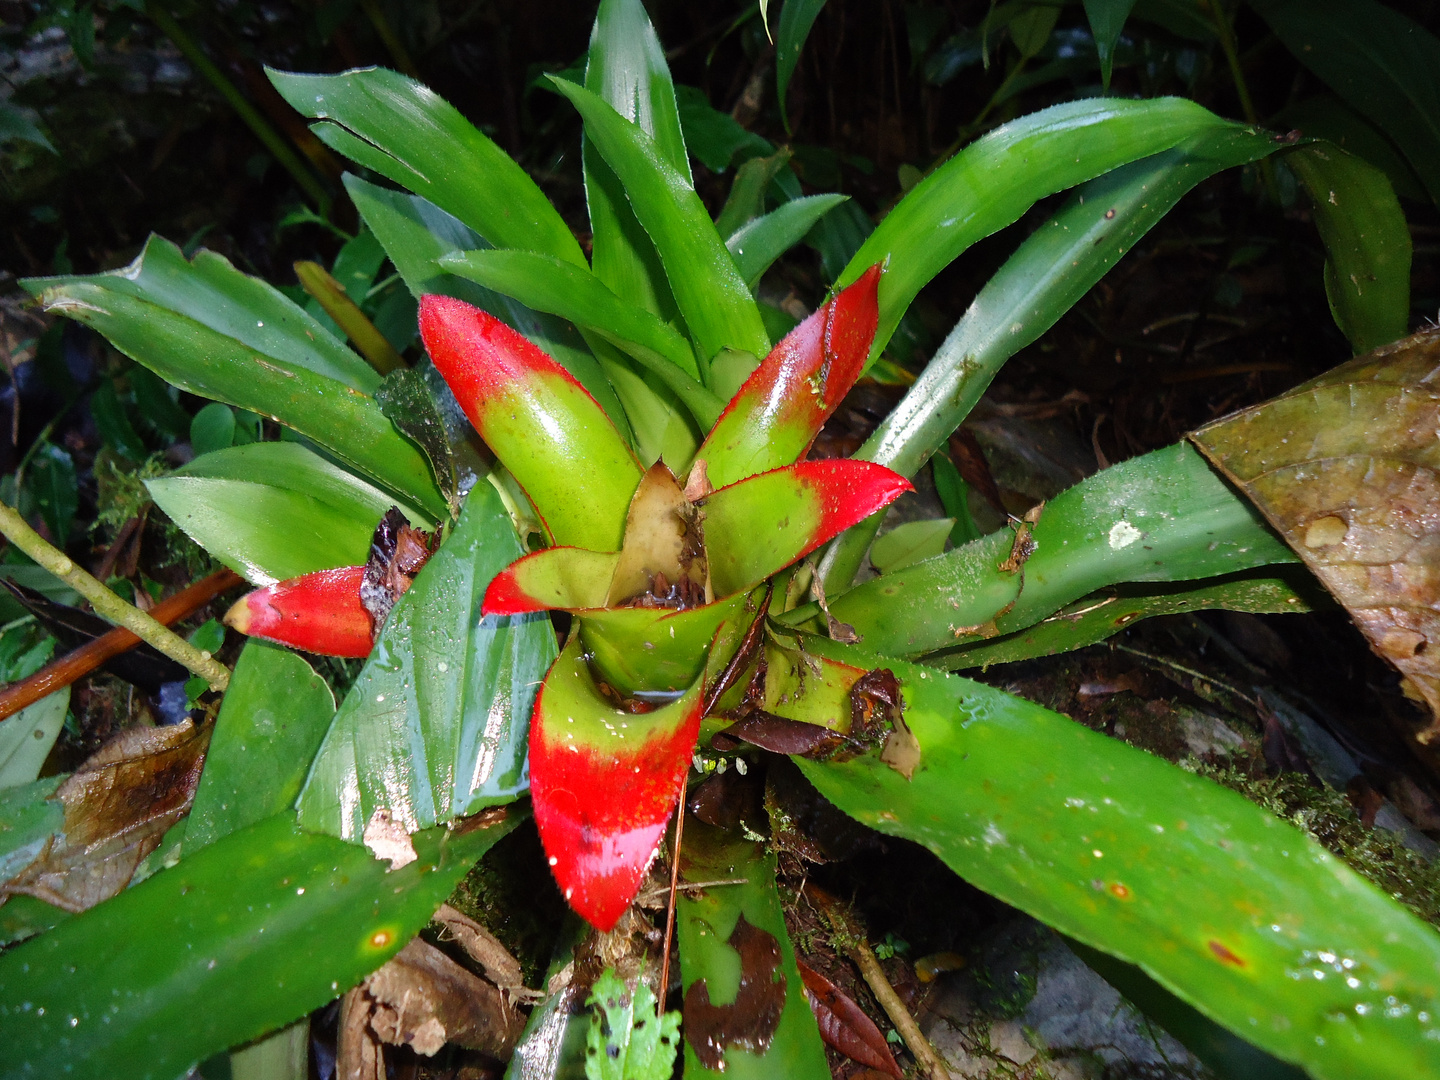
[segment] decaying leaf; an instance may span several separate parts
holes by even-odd
[[[788,719],[757,709],[712,736],[711,745],[714,750],[727,751],[737,748],[742,741],[779,754],[821,757],[845,743],[844,737],[822,725]]]
[[[449,939],[455,941],[483,970],[486,978],[511,996],[533,998],[541,996],[525,988],[522,970],[519,963],[496,937],[478,922],[448,904],[442,904],[433,919],[443,927]]]
[[[676,1012],[657,1014],[656,998],[644,979],[638,980],[633,992],[613,969],[606,969],[595,981],[586,1003],[594,1007],[586,1040],[586,1080],[666,1080],[671,1076],[678,1051],[680,1014]]]
[[[1350,614],[1378,654],[1396,665],[1436,718],[1418,737],[1426,743],[1440,736],[1440,646],[1440,559],[1435,526],[1440,506],[1440,332],[1432,329],[1361,356],[1278,398],[1203,427],[1190,437],[1215,465],[1248,496]]]
[[[197,728],[188,720],[174,726],[129,728],[114,737],[49,796],[64,805],[63,829],[24,870],[0,886],[0,897],[23,893],[70,912],[81,912],[122,891],[140,863],[159,843],[164,833],[188,811],[200,774],[211,728]]]
[[[643,476],[628,509],[622,549],[609,588],[607,606],[635,606],[685,609],[703,604],[710,598],[699,511],[687,498],[678,480],[662,462],[655,462]]]
[[[781,958],[779,944],[774,935],[749,923],[742,913],[727,942],[740,955],[740,982],[734,1001],[727,1005],[712,1005],[707,980],[697,979],[687,990],[684,1004],[685,1036],[701,1063],[711,1070],[723,1070],[726,1049],[732,1045],[760,1055],[766,1052],[778,1026],[786,997],[786,983],[780,971]]]
[[[857,1003],[823,975],[797,959],[797,968],[803,982],[823,1040],[839,1052],[861,1064],[901,1079],[904,1075],[889,1048],[884,1035]]]
[[[420,1054],[431,1057],[449,1042],[502,1060],[510,1054],[521,1032],[525,1018],[514,1010],[495,986],[465,969],[434,947],[417,937],[346,997],[342,1012],[337,1075],[348,1080],[376,1080],[386,1075],[381,1044],[407,1045]]]
[[[452,516],[458,514],[459,498],[456,463],[442,412],[422,370],[402,367],[389,373],[376,391],[375,398],[385,416],[408,438],[418,446],[430,463],[435,479],[451,508]]]
[[[391,507],[380,520],[373,535],[370,550],[360,588],[360,600],[371,618],[375,634],[379,633],[396,601],[403,595],[440,543],[441,533],[438,529],[432,534],[412,527],[398,507]]]
[[[920,745],[903,719],[903,701],[898,681],[889,669],[875,669],[862,676],[850,689],[851,719],[850,738],[862,742],[874,742],[883,737],[881,760],[909,780],[919,764],[921,753]]]

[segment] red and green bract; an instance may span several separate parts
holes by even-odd
[[[880,466],[855,460],[799,461],[860,373],[878,323],[878,265],[808,318],[771,351],[734,396],[697,452],[687,496],[663,466],[646,471],[601,407],[565,369],[508,326],[482,310],[446,296],[422,297],[419,326],[429,354],[483,439],[531,499],[553,546],[518,560],[491,581],[482,609],[489,616],[562,609],[575,615],[572,636],[537,695],[530,733],[530,776],[536,821],[555,876],[572,907],[599,929],[610,929],[634,898],[680,796],[707,699],[705,674],[724,667],[745,631],[762,610],[764,581],[911,489],[908,480]],[[318,614],[301,641],[285,637],[304,620],[250,620],[250,632],[323,653],[313,623],[360,607],[341,573],[308,595]],[[304,589],[317,574],[246,597],[247,610],[268,610],[280,603],[275,591]],[[676,594],[677,578],[687,578],[688,592]]]

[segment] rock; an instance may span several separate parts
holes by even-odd
[[[1038,1052],[1028,1043],[1022,1024],[1012,1020],[1003,1020],[992,1025],[989,1035],[989,1042],[992,1049],[1001,1056],[1018,1065],[1024,1065],[1034,1058]]]

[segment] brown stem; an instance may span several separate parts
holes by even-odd
[[[130,631],[117,627],[52,662],[28,677],[0,691],[0,721],[83,677],[110,659],[140,644],[140,639]],[[186,617],[223,593],[245,582],[230,569],[223,569],[204,578],[156,605],[149,613],[156,621],[167,625]]]
[[[664,1016],[667,995],[671,947],[676,911],[680,857],[687,791],[686,786],[682,784],[676,819],[675,835],[670,888],[666,919],[660,987],[658,1009],[659,1015]]]
[[[890,982],[866,939],[864,928],[852,922],[839,901],[814,885],[807,884],[803,890],[840,935],[845,949],[860,970],[863,978],[918,1062],[924,1074],[934,1080],[950,1080],[951,1070],[920,1029],[918,1024]]]

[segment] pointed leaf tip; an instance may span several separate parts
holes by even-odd
[[[613,709],[591,679],[578,635],[551,668],[536,703],[530,739],[531,788],[535,819],[557,883],[570,906],[596,928],[608,932],[631,904],[662,840],[667,822],[676,806],[697,740],[703,707],[699,683],[678,701],[648,714],[633,715]]]
[[[372,620],[359,598],[365,569],[362,565],[320,571],[284,581],[250,593],[238,600],[224,616],[225,623],[242,633],[317,654],[356,658],[368,657],[373,644]]]
[[[792,463],[804,455],[822,427],[861,374],[879,322],[878,289],[883,267],[877,263],[805,320],[772,350],[732,399],[695,456],[707,460],[711,482],[718,487]]]
[[[630,449],[598,403],[566,369],[516,331],[482,309],[449,297],[425,294],[420,301],[419,325],[428,352],[480,435],[519,482],[534,503],[548,534],[556,543],[598,550],[618,550],[629,502],[643,472]]]

